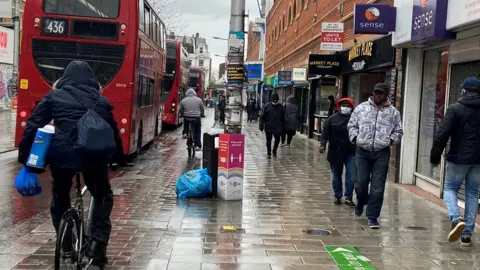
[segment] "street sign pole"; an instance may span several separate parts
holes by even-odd
[[[231,11],[230,28],[228,42],[227,80],[226,92],[228,99],[226,110],[226,114],[225,133],[234,134],[240,134],[242,130],[243,110],[243,97],[242,93],[244,86],[245,77],[244,58],[245,36],[245,0],[231,0]]]
[[[20,0],[15,0],[14,13],[13,19],[14,23],[14,56],[13,61],[12,84],[12,91],[15,95],[18,93],[19,71],[19,59],[20,51],[19,53],[20,45],[20,19],[19,12],[20,4]]]

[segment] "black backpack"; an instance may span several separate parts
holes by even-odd
[[[112,155],[117,150],[116,142],[114,136],[114,132],[110,124],[97,113],[94,110],[103,97],[100,97],[92,108],[88,108],[82,104],[69,93],[65,91],[67,93],[78,103],[88,111],[81,117],[77,123],[77,136],[75,142],[71,141],[75,148],[83,153],[87,153],[90,155],[99,155],[103,157]]]

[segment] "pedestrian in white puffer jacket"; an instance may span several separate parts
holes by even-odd
[[[351,116],[347,126],[349,133],[349,140],[356,145],[357,180],[355,184],[355,189],[357,196],[357,205],[355,209],[355,214],[361,217],[365,205],[367,205],[367,214],[369,226],[373,229],[378,229],[380,225],[378,221],[383,203],[385,185],[389,166],[390,152],[390,145],[399,143],[403,135],[403,131],[401,117],[399,111],[393,106],[388,98],[389,94],[389,86],[383,83],[375,84],[373,91],[373,96],[368,101],[364,102],[357,106]],[[368,189],[370,183],[370,193]]]

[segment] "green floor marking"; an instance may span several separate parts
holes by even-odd
[[[353,247],[347,246],[325,246],[325,249],[334,260],[339,268],[339,269],[344,270],[375,270],[375,268],[370,264],[370,260],[364,256],[361,255],[360,252]]]

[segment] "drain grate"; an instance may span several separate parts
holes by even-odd
[[[409,226],[405,228],[409,230],[414,230],[418,231],[423,230],[429,230],[425,227],[417,226]]]
[[[311,229],[303,231],[307,233],[307,234],[314,235],[330,235],[333,233],[329,230],[319,229]]]

